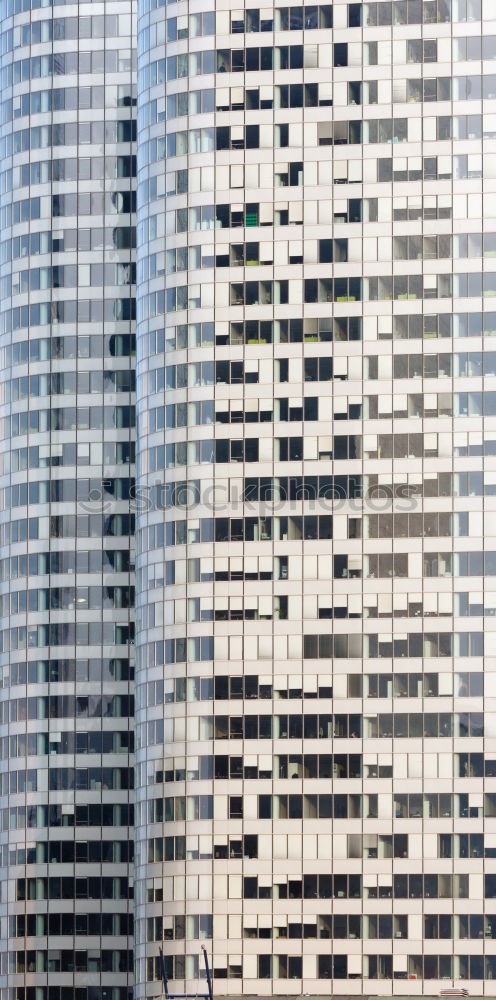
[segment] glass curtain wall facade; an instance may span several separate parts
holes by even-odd
[[[138,319],[139,483],[147,490],[138,522],[139,574],[137,708],[137,997],[161,994],[158,948],[164,946],[168,972],[177,989],[198,987],[200,942],[211,952],[218,993],[436,993],[447,983],[471,980],[471,992],[493,994],[496,971],[496,541],[495,536],[496,372],[496,12],[492,0],[404,0],[280,6],[142,2],[138,22]]]
[[[134,458],[134,264],[135,84],[133,74],[133,6],[131,0],[68,4],[34,0],[2,0],[0,7],[1,128],[0,133],[0,685],[0,989],[3,1000],[129,1000],[132,978],[132,784],[133,564],[130,489]]]

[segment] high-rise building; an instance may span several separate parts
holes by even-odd
[[[162,994],[160,948],[175,992],[203,990],[200,945],[211,957],[217,994],[435,994],[451,982],[491,996],[496,972],[496,427],[496,306],[496,8],[493,0],[385,0],[266,7],[140,0],[138,28],[138,589],[137,628],[136,999]],[[135,107],[133,0],[52,5],[44,0],[0,1],[0,1000],[127,1000],[131,989],[132,870],[133,524]]]
[[[138,521],[136,996],[160,995],[159,947],[177,991],[198,989],[200,944],[211,953],[218,994],[432,993],[469,979],[471,992],[493,994],[496,974],[496,544],[496,351],[496,8],[493,0],[407,0],[270,5],[141,0],[138,22],[138,398],[140,510]]]
[[[135,84],[133,74],[133,0],[99,0],[79,4],[45,0],[0,0],[0,631],[0,995],[3,1000],[128,1000],[131,991],[132,747],[133,598],[130,485],[133,473],[134,339]]]

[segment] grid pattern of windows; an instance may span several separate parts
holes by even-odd
[[[134,472],[135,133],[134,16],[132,0],[71,4],[2,2],[0,6],[0,76],[2,82],[0,120],[0,509],[0,830],[0,922],[1,926],[0,987],[2,1000],[130,1000],[132,979],[133,745],[134,601],[131,494]]]
[[[409,0],[270,6],[153,2],[141,0],[138,24],[138,471],[142,500],[137,519],[137,879],[137,998],[161,994],[158,941],[176,989],[200,990],[199,940],[207,940],[219,992],[235,994],[409,993],[409,989],[436,995],[448,979],[473,980],[472,993],[493,992],[496,882],[495,786],[496,692],[495,478],[496,188],[496,14],[493,0]]]

